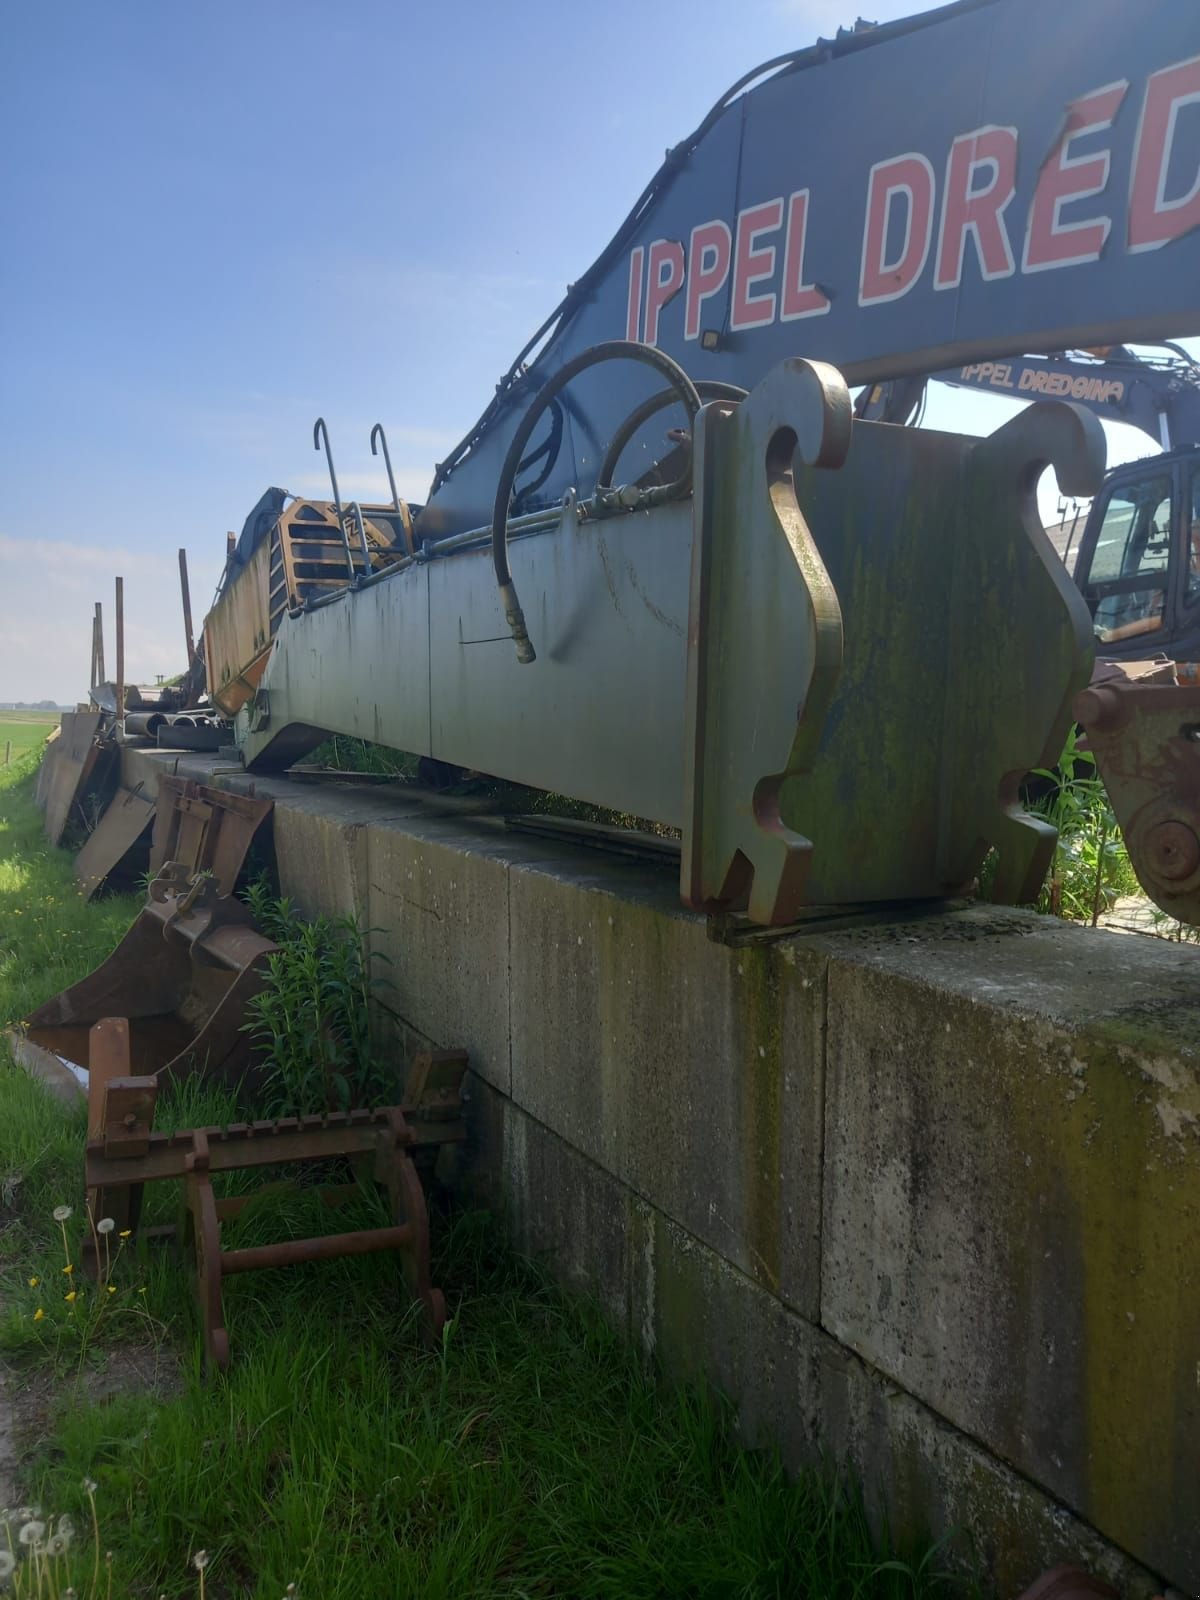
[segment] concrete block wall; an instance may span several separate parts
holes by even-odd
[[[462,803],[422,804],[399,788],[365,794],[271,781],[281,886],[307,910],[359,914],[387,961],[386,1008],[399,1037],[465,1045],[473,1056],[472,1181],[505,1212],[521,1247],[551,1254],[564,1278],[595,1288],[620,1325],[678,1369],[703,1370],[734,1399],[748,1439],[777,1441],[796,1464],[826,1452],[849,1462],[896,1529],[962,1530],[1000,1594],[1016,1593],[1047,1564],[1071,1558],[1117,1580],[1130,1595],[1200,1587],[1200,951],[984,909],[863,931],[800,937],[738,949],[711,942],[704,921],[680,910],[673,874],[513,831]],[[148,777],[161,758],[126,755]]]

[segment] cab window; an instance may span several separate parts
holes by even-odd
[[[1169,474],[1158,474],[1114,488],[1106,504],[1084,592],[1092,609],[1096,636],[1101,643],[1115,642],[1163,628],[1172,521],[1171,480]],[[1198,570],[1196,592],[1200,596],[1200,574]]]
[[[1200,599],[1200,464],[1192,470],[1188,530],[1188,538],[1186,544],[1188,555],[1187,584],[1186,598],[1190,605]]]

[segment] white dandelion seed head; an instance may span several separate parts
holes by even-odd
[[[72,1517],[68,1514],[63,1514],[56,1521],[55,1530],[58,1535],[69,1543],[74,1538],[76,1530]]]
[[[28,1521],[20,1528],[18,1536],[19,1542],[25,1546],[33,1546],[41,1540],[45,1532],[45,1523],[35,1518]]]
[[[108,1217],[99,1221],[96,1225],[96,1229],[99,1234],[105,1235],[112,1232],[115,1226],[114,1218]]]
[[[84,1477],[81,1484],[83,1492],[90,1497],[94,1495],[98,1487],[96,1482],[89,1477]]]
[[[50,1536],[46,1543],[46,1553],[51,1556],[59,1556],[65,1554],[69,1543],[59,1532]]]
[[[55,1221],[59,1223],[63,1223],[71,1218],[72,1214],[72,1207],[64,1205],[60,1205],[55,1207],[52,1214]]]
[[[202,1549],[196,1552],[192,1558],[192,1565],[199,1571],[203,1571],[209,1563],[209,1557],[207,1551]]]
[[[6,1550],[0,1549],[0,1582],[11,1576],[16,1566],[16,1558],[12,1553]]]

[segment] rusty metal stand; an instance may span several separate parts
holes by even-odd
[[[181,1131],[171,1135],[151,1131],[158,1086],[154,1078],[113,1075],[123,1049],[127,1069],[129,1032],[120,1018],[96,1024],[108,1068],[92,1099],[85,1174],[94,1216],[112,1216],[122,1228],[136,1228],[144,1183],[173,1177],[183,1182],[186,1211],[180,1244],[194,1251],[206,1370],[227,1369],[231,1355],[222,1302],[223,1278],[237,1273],[389,1250],[398,1251],[411,1295],[420,1304],[426,1337],[436,1341],[445,1323],[445,1297],[431,1282],[428,1212],[415,1156],[432,1165],[440,1146],[465,1139],[460,1093],[468,1055],[459,1049],[418,1055],[407,1080],[404,1105]],[[361,1178],[369,1178],[387,1192],[390,1226],[231,1250],[222,1247],[221,1225],[278,1184],[250,1195],[218,1200],[211,1181],[216,1173],[255,1168],[324,1163],[347,1158]],[[339,1206],[361,1191],[355,1182],[321,1188],[324,1203]],[[176,1229],[155,1230],[156,1235],[176,1236]]]

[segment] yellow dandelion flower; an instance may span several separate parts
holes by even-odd
[[[115,1286],[111,1284],[107,1286],[107,1293],[110,1295],[117,1293]]]
[[[40,1277],[34,1276],[28,1279],[29,1287],[34,1288],[38,1287],[40,1283]]]
[[[61,1270],[64,1275],[72,1275],[74,1270],[73,1264],[68,1263]]]
[[[34,1313],[33,1320],[36,1322],[44,1319],[45,1315],[43,1308],[38,1307]]]
[[[65,1299],[69,1304],[75,1301],[77,1297],[77,1291],[72,1290],[64,1296]]]
[[[125,1229],[120,1232],[119,1236],[122,1240],[131,1237],[132,1231],[131,1229]]]

